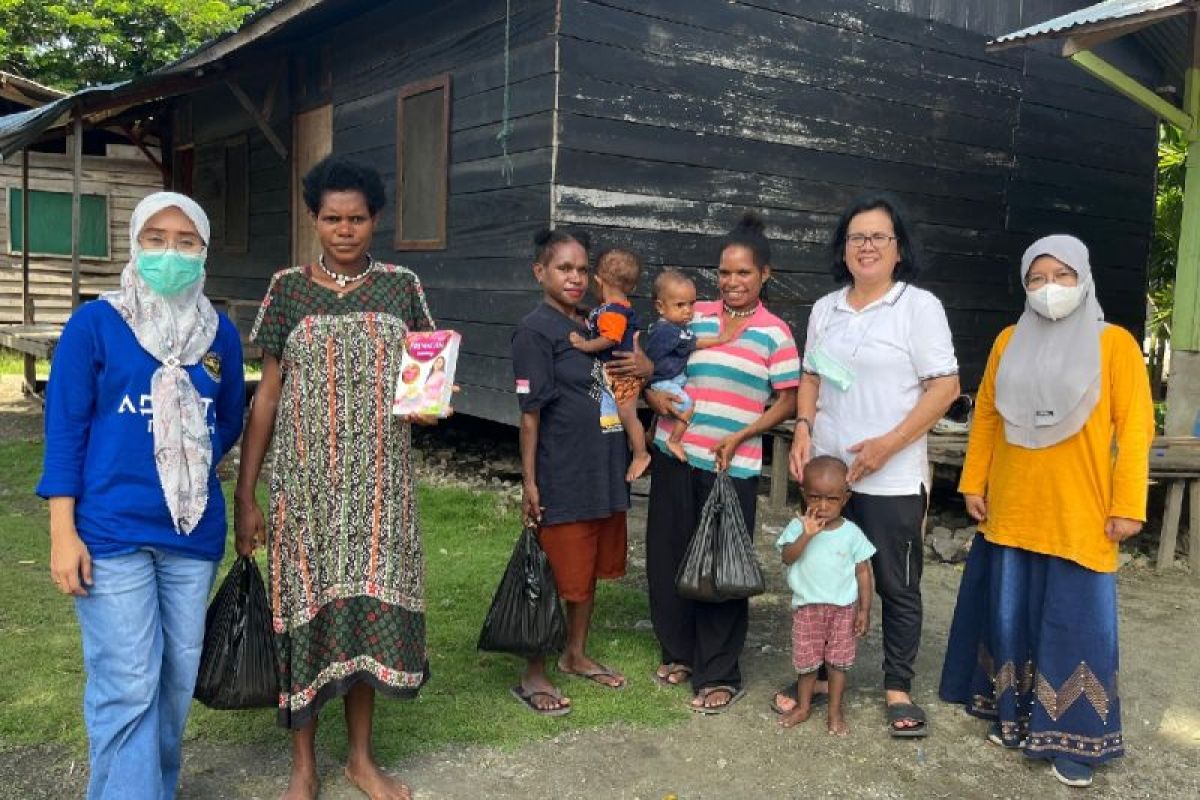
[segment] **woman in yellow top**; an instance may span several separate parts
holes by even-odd
[[[1027,304],[1017,324],[1001,332],[992,349],[979,391],[960,485],[969,513],[980,523],[960,587],[941,680],[940,697],[964,705],[968,713],[991,721],[988,740],[1051,762],[1053,775],[1069,786],[1091,785],[1093,766],[1123,754],[1117,681],[1118,661],[1116,574],[1119,543],[1139,532],[1145,519],[1149,449],[1154,433],[1151,396],[1140,347],[1126,330],[1106,323],[1096,297],[1086,245],[1073,237],[1055,234],[1036,241],[1025,253],[1021,264]]]

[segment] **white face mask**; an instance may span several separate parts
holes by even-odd
[[[1082,285],[1070,286],[1062,286],[1054,283],[1050,283],[1034,291],[1027,293],[1027,299],[1030,306],[1035,312],[1044,317],[1053,321],[1059,320],[1071,314],[1078,308],[1082,301],[1087,287]]]

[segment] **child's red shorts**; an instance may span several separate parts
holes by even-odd
[[[856,604],[841,606],[826,604],[810,604],[797,607],[794,612],[792,635],[793,663],[798,673],[803,674],[815,671],[823,664],[841,670],[849,669],[855,663],[856,643],[853,629],[857,610]]]

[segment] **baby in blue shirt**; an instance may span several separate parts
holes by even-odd
[[[846,683],[846,672],[855,661],[856,638],[864,636],[869,623],[873,586],[869,560],[876,550],[859,527],[840,515],[850,496],[846,464],[834,456],[819,456],[808,462],[803,471],[802,489],[806,507],[803,517],[791,521],[775,543],[787,568],[787,581],[793,593],[793,663],[798,673],[796,706],[783,715],[782,726],[793,727],[809,718],[818,670],[824,664],[828,672],[828,731],[835,735],[846,735],[849,730],[842,713],[842,700]]]
[[[726,344],[734,339],[730,331],[723,331],[718,337],[697,337],[688,327],[693,318],[697,294],[694,282],[680,271],[667,268],[659,274],[654,283],[655,306],[660,318],[652,326],[643,342],[643,352],[655,365],[649,388],[667,394],[672,398],[672,415],[681,423],[674,426],[667,443],[669,451],[682,462],[687,460],[682,444],[682,439],[693,414],[693,402],[685,390],[687,361],[693,351]]]

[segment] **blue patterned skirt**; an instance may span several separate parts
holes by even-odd
[[[980,533],[973,541],[958,595],[939,690],[942,700],[963,704],[969,714],[999,723],[1005,745],[1020,746],[1029,757],[1049,759],[1061,756],[1093,765],[1124,755],[1117,684],[1118,660],[1116,573],[1098,573],[1061,558],[989,543]]]

